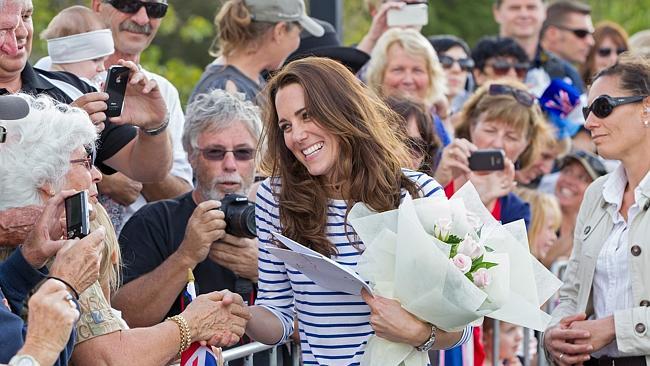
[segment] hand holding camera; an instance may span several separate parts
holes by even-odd
[[[226,224],[224,211],[219,210],[221,203],[212,199],[199,204],[194,211],[188,222],[184,238],[178,250],[181,255],[191,260],[192,263],[197,264],[205,260],[210,250],[212,243],[221,239],[226,235]]]

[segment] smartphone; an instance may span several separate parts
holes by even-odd
[[[389,27],[402,26],[422,26],[428,24],[428,5],[424,3],[417,3],[413,4],[407,4],[399,9],[389,9],[387,13],[387,24]]]
[[[109,94],[109,98],[107,102],[107,109],[105,113],[107,117],[116,117],[121,115],[127,85],[129,77],[130,69],[122,66],[111,66],[108,71],[105,86],[105,91]]]
[[[505,169],[505,156],[503,150],[495,149],[485,149],[483,150],[478,150],[472,153],[469,159],[469,168],[473,171],[497,171]]]
[[[65,199],[65,203],[66,221],[67,225],[66,230],[68,239],[78,238],[82,238],[86,236],[90,233],[90,221],[88,195],[87,191],[81,191]]]

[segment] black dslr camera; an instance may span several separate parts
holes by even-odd
[[[256,238],[256,233],[255,210],[254,204],[248,201],[247,197],[235,194],[226,194],[222,200],[220,210],[224,212],[226,225],[226,233],[239,237]]]

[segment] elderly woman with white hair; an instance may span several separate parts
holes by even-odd
[[[451,126],[447,130],[440,117],[446,117],[448,108],[445,94],[447,90],[445,75],[436,53],[429,41],[421,34],[413,29],[401,29],[395,28],[387,31],[379,39],[372,52],[367,71],[367,80],[369,87],[382,97],[399,96],[410,98],[419,103],[423,103],[432,113],[436,133],[445,147],[451,141],[449,133]]]
[[[82,110],[57,103],[46,97],[33,98],[26,95],[20,95],[30,103],[30,111],[27,117],[5,124],[7,131],[7,144],[0,148],[0,195],[2,202],[0,209],[36,204],[41,206],[47,198],[62,190],[87,191],[91,202],[101,216],[105,214],[97,203],[97,192],[96,183],[101,180],[101,175],[92,163],[96,132],[87,114]],[[79,299],[81,316],[76,325],[77,343],[72,354],[72,361],[77,364],[119,364],[162,365],[170,362],[193,342],[202,341],[218,345],[229,345],[239,340],[250,314],[238,295],[227,292],[214,292],[197,297],[181,314],[154,326],[146,328],[128,329],[116,312],[112,311],[108,299],[110,295],[106,288],[109,281],[101,278],[81,294]],[[109,221],[105,221],[102,231],[106,230],[108,238],[116,236]],[[117,245],[115,240],[106,240],[106,244]],[[155,349],[155,352],[142,352],[143,349]]]

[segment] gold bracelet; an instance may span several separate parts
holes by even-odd
[[[181,341],[180,342],[179,352],[178,354],[180,358],[181,353],[190,347],[191,341],[191,336],[188,324],[187,323],[183,316],[179,314],[168,318],[165,320],[170,320],[174,322],[178,325],[180,332]]]

